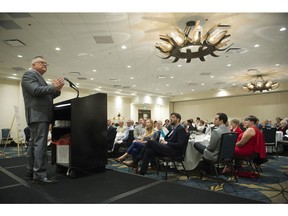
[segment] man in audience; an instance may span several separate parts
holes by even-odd
[[[216,161],[218,157],[220,149],[221,137],[222,133],[229,133],[230,131],[226,124],[228,120],[227,114],[223,113],[217,113],[214,119],[214,124],[217,128],[212,131],[210,141],[207,147],[199,142],[194,143],[194,148],[204,156],[204,158],[208,159],[209,160]],[[208,164],[204,164],[204,171],[207,172],[209,168]]]
[[[183,153],[184,148],[187,141],[187,134],[185,130],[180,124],[181,119],[181,115],[177,113],[171,113],[170,118],[172,129],[165,137],[164,140],[159,140],[159,142],[152,140],[148,141],[145,146],[142,153],[133,161],[126,165],[131,167],[136,168],[138,167],[138,163],[142,158],[142,165],[141,163],[140,173],[141,175],[145,175],[147,171],[150,160],[154,158],[156,156],[160,156],[177,157],[182,155]]]
[[[112,124],[112,122],[109,118],[107,121],[107,147],[109,152],[113,147],[114,142],[116,135],[117,132],[115,127]]]
[[[134,132],[134,138],[140,140],[141,140],[145,132],[146,122],[146,120],[142,118],[139,119],[139,124],[135,127]]]
[[[113,146],[111,150],[111,152],[118,152],[119,148],[122,143],[127,141],[129,136],[129,133],[131,130],[134,131],[134,121],[129,119],[126,123],[127,127],[126,128],[123,124],[123,127],[125,127],[125,130],[120,134],[117,132],[115,140]],[[121,125],[120,123],[119,121],[119,125]],[[121,123],[122,121],[124,125],[124,123],[122,120]],[[118,137],[117,135],[118,133]]]

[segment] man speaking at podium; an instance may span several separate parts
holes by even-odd
[[[24,73],[21,83],[25,107],[26,120],[30,130],[30,136],[31,134],[29,145],[27,151],[27,170],[26,179],[32,179],[32,183],[56,183],[56,179],[49,179],[47,176],[47,141],[49,124],[52,122],[53,108],[53,99],[59,96],[64,85],[64,78],[60,77],[52,81],[52,85],[47,84],[42,76],[47,70],[48,64],[42,56],[36,56],[32,61],[32,69]]]

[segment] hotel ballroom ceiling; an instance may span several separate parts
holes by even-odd
[[[150,13],[108,13],[0,13],[0,78],[5,80],[12,79],[20,80],[23,74],[30,66],[31,59],[37,55],[43,55],[49,64],[48,71],[44,76],[46,80],[64,76],[76,84],[80,90],[85,89],[92,93],[101,92],[107,92],[108,94],[130,96],[140,94],[146,94],[172,97],[214,91],[234,89],[241,89],[243,84],[253,80],[259,72],[263,78],[279,82],[281,87],[273,91],[288,91],[283,87],[288,81],[288,13]],[[175,27],[179,27],[183,32],[187,21],[200,20],[204,35],[215,24],[232,25],[229,30],[231,47],[225,51],[215,52],[220,57],[206,56],[204,62],[193,58],[189,64],[184,59],[173,63],[174,58],[162,59],[159,52],[155,47],[156,42],[160,42],[159,35],[169,34]]]

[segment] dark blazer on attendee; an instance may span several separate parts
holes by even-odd
[[[47,85],[47,84],[41,74],[34,70],[30,70],[25,72],[23,76],[21,84],[22,86],[24,100],[25,106],[25,112],[27,123],[28,125],[32,123],[41,122],[52,122],[53,114],[53,99],[62,93],[56,89],[53,85]]]
[[[173,128],[164,138],[166,142],[167,140],[167,146],[168,146],[176,150],[175,153],[178,154],[182,154],[187,140],[187,134],[184,128],[179,124],[175,129]]]
[[[113,147],[114,141],[117,133],[116,128],[111,125],[107,128],[107,142],[108,150],[111,150]]]

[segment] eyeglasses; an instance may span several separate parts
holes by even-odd
[[[42,61],[39,61],[34,63],[42,63],[40,64],[48,66],[50,65],[46,62]]]

